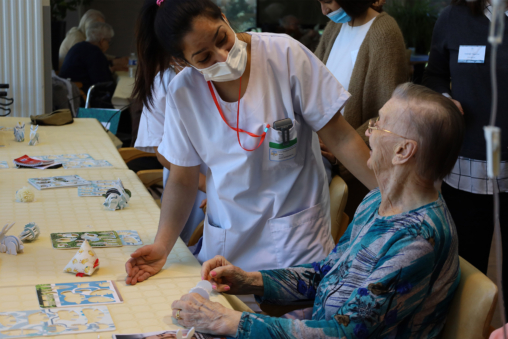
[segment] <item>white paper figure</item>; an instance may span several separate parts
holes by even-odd
[[[87,240],[85,240],[76,254],[67,265],[64,269],[64,272],[69,273],[73,273],[77,276],[81,276],[86,275],[91,276],[95,270],[99,268],[99,260],[95,252],[92,248]]]
[[[8,231],[12,228],[15,223],[10,224],[6,224],[0,233],[0,253],[6,253],[12,255],[17,255],[18,252],[22,252],[24,247],[23,246],[23,242],[17,237],[12,235],[8,236],[6,235]]]
[[[39,127],[38,125],[31,125],[30,130],[30,139],[29,144],[30,146],[34,146],[38,144],[39,142],[39,135],[37,132],[37,131]]]
[[[106,199],[103,205],[106,209],[111,211],[120,210],[128,207],[128,202],[130,198],[129,194],[119,185],[115,185],[115,187],[107,191],[106,195]]]
[[[25,126],[24,122],[22,125],[20,121],[17,126],[14,127],[14,135],[17,142],[24,142],[25,136],[25,132],[24,130]]]
[[[30,242],[35,240],[39,237],[40,233],[40,228],[33,222],[26,225],[25,225],[24,229],[20,235],[19,238],[24,242]]]

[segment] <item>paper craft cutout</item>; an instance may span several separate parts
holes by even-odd
[[[103,205],[106,209],[110,211],[121,210],[128,207],[128,202],[130,199],[130,193],[122,187],[116,184],[115,187],[110,189],[106,193],[106,199]]]
[[[40,233],[40,229],[33,221],[32,223],[26,224],[23,231],[21,233],[19,237],[23,242],[30,242],[35,240],[39,237]]]
[[[16,190],[15,198],[16,202],[23,203],[27,203],[32,202],[35,200],[35,196],[32,190],[28,187],[22,187],[22,188],[17,191]]]
[[[213,290],[212,285],[209,281],[205,280],[202,280],[193,288],[189,291],[189,295],[191,293],[196,293],[200,295],[204,298],[208,300],[210,299],[210,294]]]
[[[24,129],[25,127],[25,123],[21,124],[21,122],[19,122],[17,126],[14,127],[14,136],[16,141],[19,142],[23,142],[25,138],[25,133]]]
[[[49,309],[4,313],[0,313],[0,339],[12,338],[29,337],[95,332],[112,331],[116,329],[108,309],[104,306],[91,306],[83,308],[70,308],[65,310],[53,309]]]
[[[139,334],[113,334],[112,337],[114,339],[121,339],[144,338],[166,338],[189,339],[225,339],[225,337],[219,337],[201,333],[195,331],[194,327],[188,330],[187,329],[174,331],[163,331],[147,333]]]
[[[100,265],[99,260],[95,252],[90,245],[87,240],[85,240],[76,254],[67,265],[64,269],[64,272],[77,274],[75,276],[81,276],[86,275],[91,276]]]
[[[8,162],[6,161],[0,161],[0,169],[8,169],[9,167]]]
[[[114,282],[112,281],[94,281],[86,284],[73,283],[57,284],[48,284],[36,285],[36,289],[40,307],[43,308],[68,307],[103,304],[114,303],[122,303],[123,300]]]
[[[10,224],[6,224],[0,233],[0,253],[6,253],[12,255],[17,255],[18,252],[22,252],[24,247],[23,246],[23,242],[17,237],[12,235],[6,236],[7,232],[12,228],[15,223]]]
[[[120,179],[116,180],[106,180],[90,181],[90,185],[78,187],[78,196],[82,197],[95,196],[101,196],[105,195],[108,190],[116,185],[119,185],[123,187],[122,183]]]
[[[37,132],[37,131],[39,127],[38,125],[31,125],[30,128],[30,137],[29,146],[34,146],[38,144],[39,142],[39,135]]]
[[[68,176],[61,176],[41,178],[31,178],[27,181],[33,186],[39,190],[49,189],[53,188],[74,187],[82,185],[88,185],[90,182],[82,178],[78,175],[72,175]]]
[[[40,168],[45,168],[57,165],[59,163],[55,163],[55,161],[51,160],[44,160],[36,158],[29,157],[28,155],[24,155],[20,157],[13,160],[13,163],[18,167]]]
[[[40,159],[45,160],[53,160],[59,162],[64,162],[74,160],[93,159],[89,154],[64,154],[62,155],[48,155],[36,156]]]
[[[143,243],[137,231],[133,230],[124,230],[120,231],[116,231],[119,236],[124,246],[132,246],[143,245]]]
[[[87,240],[91,247],[99,248],[112,247],[118,247],[123,246],[122,242],[116,231],[90,231],[89,232],[51,233],[51,240],[54,249],[76,249],[81,247],[85,240]]]
[[[74,160],[68,161],[63,163],[63,167],[66,169],[74,169],[84,168],[105,167],[112,167],[111,163],[110,163],[106,160],[99,160],[90,159],[86,160]]]

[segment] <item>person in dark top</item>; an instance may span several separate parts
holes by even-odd
[[[454,168],[449,176],[444,179],[442,193],[457,227],[459,242],[459,254],[485,274],[487,270],[494,225],[493,216],[493,186],[487,175],[486,154],[486,144],[483,127],[490,124],[492,90],[490,73],[492,48],[488,41],[489,29],[492,18],[492,7],[488,1],[482,0],[471,2],[464,0],[453,0],[452,5],[443,10],[435,26],[428,66],[424,76],[424,85],[452,99],[463,111],[466,124],[466,132],[462,150]],[[503,44],[499,46],[497,58],[497,76],[499,96],[496,125],[503,130],[501,142],[501,170],[496,182],[500,197],[500,219],[503,241],[503,288],[505,292],[505,304],[508,288],[508,112],[508,11],[506,11]]]
[[[74,82],[81,82],[83,85],[82,90],[86,93],[90,86],[98,83],[109,82],[113,81],[112,73],[110,69],[109,63],[104,53],[109,49],[111,40],[114,35],[114,31],[110,25],[105,23],[97,22],[90,25],[86,30],[87,40],[76,44],[69,51],[65,59],[59,74],[63,78],[69,78]]]

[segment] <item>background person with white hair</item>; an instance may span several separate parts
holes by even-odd
[[[59,54],[59,67],[62,68],[65,58],[72,47],[79,43],[87,40],[87,30],[91,24],[98,22],[101,23],[105,23],[105,17],[103,13],[97,10],[91,9],[85,13],[81,19],[78,27],[74,27],[70,29],[60,47]],[[113,56],[107,55],[106,56],[113,71],[118,70],[127,70],[128,66],[128,57],[117,58]]]
[[[74,82],[81,82],[83,85],[83,91],[88,91],[89,87],[97,83],[113,81],[112,73],[110,69],[108,61],[104,53],[109,49],[111,41],[114,35],[114,31],[110,25],[105,23],[95,22],[88,27],[86,32],[87,36],[87,41],[80,42],[72,47],[68,53],[61,68],[59,76],[65,78],[69,78]]]

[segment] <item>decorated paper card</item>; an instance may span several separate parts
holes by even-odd
[[[195,332],[193,327],[191,330],[185,329],[174,331],[163,331],[147,333],[139,334],[113,334],[112,337],[114,339],[173,339],[171,338],[180,339],[226,339],[225,335],[224,337],[216,336]]]
[[[31,178],[27,181],[33,186],[39,190],[49,189],[53,188],[74,187],[84,185],[88,185],[90,182],[82,178],[78,175],[72,175],[68,176],[63,176],[40,178]]]
[[[112,166],[108,161],[104,160],[85,159],[87,160],[74,160],[68,161],[63,163],[63,167],[66,169],[74,169],[84,168],[105,167],[112,167]]]
[[[120,237],[123,244],[123,245],[128,246],[132,246],[143,245],[143,243],[137,231],[133,230],[124,230],[120,231],[116,231]]]
[[[68,283],[48,284],[36,285],[37,297],[41,308],[69,307],[97,305],[100,304],[123,303],[123,299],[113,281],[94,281],[83,283]]]
[[[83,307],[63,309],[47,309],[4,313],[0,313],[0,339],[44,336],[65,335],[73,335],[79,333],[96,332],[113,331],[116,329],[110,314],[106,306],[92,306],[88,307]]]
[[[0,161],[0,169],[8,169],[9,167],[8,162],[6,161]]]
[[[54,249],[75,249],[80,248],[84,241],[88,240],[90,246],[95,248],[114,247],[119,247],[123,246],[122,242],[116,231],[91,231],[87,232],[73,232],[51,233],[51,240]]]
[[[118,180],[106,180],[90,181],[90,185],[78,187],[78,196],[83,197],[101,197],[106,194],[107,190],[118,185],[123,187],[121,182],[118,178]]]

